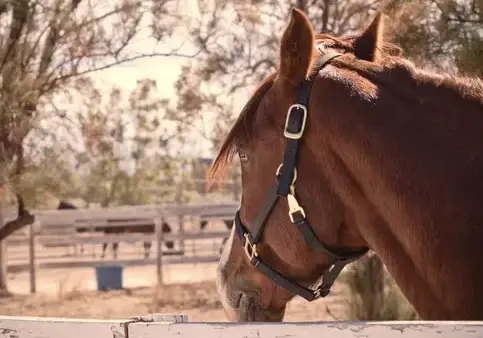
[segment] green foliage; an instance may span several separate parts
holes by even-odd
[[[16,185],[16,191],[21,193],[28,208],[49,208],[54,207],[50,204],[52,195],[62,199],[74,199],[78,197],[82,187],[82,183],[70,164],[60,153],[52,149],[45,149],[43,156],[38,161],[27,166],[22,176],[22,180]]]
[[[456,0],[387,0],[385,10],[390,18],[388,22],[389,32],[388,36],[405,50],[405,54],[419,65],[428,67],[439,71],[462,72],[473,75],[480,76],[483,63],[481,55],[481,47],[483,36],[483,14],[481,0],[470,0],[466,1]]]
[[[171,149],[173,141],[183,142],[184,134],[187,128],[185,121],[177,115],[169,113],[168,102],[155,94],[157,83],[149,78],[138,82],[138,86],[126,96],[119,88],[113,88],[108,98],[102,97],[95,87],[84,87],[83,92],[86,104],[76,114],[81,127],[82,148],[77,156],[77,167],[85,183],[81,193],[83,199],[92,203],[99,203],[103,206],[118,204],[144,204],[154,202],[153,195],[157,196],[156,201],[174,195],[165,185],[172,183],[174,171],[170,168],[175,164]]]
[[[140,39],[152,38],[155,43],[170,38],[175,31],[182,32],[184,28],[183,18],[178,15],[177,0],[122,0],[111,2],[102,2],[79,0],[42,1],[32,0],[17,0],[15,1],[1,1],[0,6],[0,30],[2,38],[0,42],[0,124],[0,162],[2,170],[0,174],[0,186],[11,182],[11,188],[15,189],[16,183],[9,180],[20,181],[26,158],[35,155],[25,153],[27,141],[48,133],[50,138],[57,132],[57,128],[53,128],[54,123],[70,122],[65,111],[58,109],[54,100],[60,96],[64,99],[73,93],[76,88],[81,88],[87,74],[141,58],[158,56],[165,57],[172,55],[190,57],[169,49],[161,50],[155,46],[149,52],[136,50]],[[44,145],[31,149],[36,155]],[[146,21],[152,21],[153,25],[146,30]],[[152,15],[164,15],[162,20]],[[154,23],[162,21],[164,25]],[[100,147],[109,146],[104,143]]]

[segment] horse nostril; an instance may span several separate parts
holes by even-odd
[[[242,300],[245,295],[244,293],[239,293],[237,296],[235,303],[235,308],[238,309],[240,307]]]
[[[227,280],[227,274],[226,270],[223,266],[219,264],[217,267],[216,272],[218,278],[217,278],[222,285],[225,285]]]

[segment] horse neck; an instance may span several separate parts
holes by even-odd
[[[477,283],[483,283],[483,268],[481,239],[483,235],[483,227],[477,225],[483,220],[483,114],[481,99],[467,98],[450,88],[438,88],[427,83],[417,88],[416,80],[406,79],[405,88],[389,85],[387,81],[377,84],[365,78],[344,79],[343,73],[338,77],[315,82],[311,107],[320,107],[311,114],[313,136],[306,142],[315,150],[322,137],[331,150],[320,154],[319,167],[332,173],[332,186],[353,215],[355,230],[380,257],[406,296],[424,319],[447,319],[483,317],[483,305],[468,312],[468,305],[474,299],[483,299],[483,293]],[[365,92],[354,95],[362,82]]]

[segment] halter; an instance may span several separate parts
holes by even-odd
[[[250,263],[278,285],[285,288],[309,301],[315,300],[328,295],[332,285],[346,265],[356,260],[368,252],[368,248],[341,254],[333,252],[319,242],[312,227],[307,221],[305,212],[296,199],[295,188],[295,183],[297,176],[296,166],[298,149],[303,135],[307,119],[307,107],[313,81],[309,79],[305,79],[299,88],[296,103],[289,108],[286,118],[284,130],[284,135],[287,140],[283,161],[276,171],[277,181],[270,190],[263,205],[254,222],[255,226],[254,232],[250,232],[243,224],[238,210],[235,217],[235,226],[238,235],[242,241],[245,254],[248,258]],[[257,250],[257,245],[260,241],[268,218],[280,197],[286,197],[289,208],[289,217],[291,221],[299,229],[308,245],[315,251],[328,255],[332,262],[331,266],[322,274],[319,286],[313,290],[299,284],[282,275],[262,260]],[[330,60],[342,54],[329,52],[320,59],[318,74]]]

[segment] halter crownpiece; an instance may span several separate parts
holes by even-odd
[[[312,227],[307,221],[305,211],[300,205],[296,197],[295,184],[297,177],[296,163],[298,150],[306,125],[308,111],[307,107],[313,82],[309,79],[304,79],[298,91],[297,102],[289,107],[286,118],[284,130],[284,135],[287,140],[283,161],[276,171],[276,182],[270,190],[262,207],[254,222],[255,227],[252,233],[242,223],[239,210],[235,213],[235,227],[238,235],[242,241],[245,254],[249,260],[250,264],[254,266],[278,285],[285,288],[309,301],[327,296],[330,292],[331,287],[340,273],[346,265],[356,260],[368,252],[368,248],[341,254],[335,253],[327,248],[318,240]],[[285,197],[288,203],[290,220],[299,229],[308,245],[318,252],[328,255],[332,262],[330,268],[323,272],[321,284],[314,290],[310,289],[297,283],[282,275],[267,264],[261,259],[257,250],[257,245],[260,241],[267,220],[280,197]],[[341,55],[335,52],[330,52],[321,57],[317,73],[321,71],[330,60]]]

